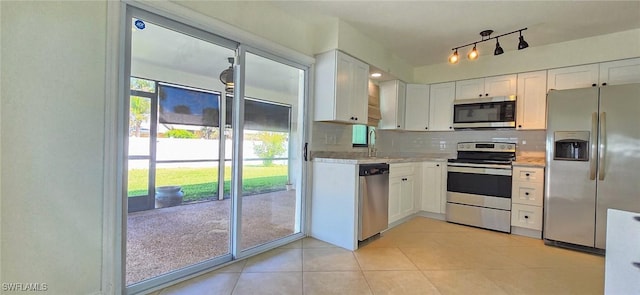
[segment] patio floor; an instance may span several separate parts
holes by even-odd
[[[230,199],[210,201],[165,208],[129,213],[127,217],[127,234],[126,285],[131,284],[208,259],[229,253],[229,229]],[[245,249],[265,243],[272,240],[290,235],[294,230],[296,201],[295,190],[274,192],[243,197],[241,249]]]

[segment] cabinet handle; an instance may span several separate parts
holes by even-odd
[[[482,97],[484,95],[480,94],[479,93],[479,97]]]
[[[397,125],[398,128],[400,128],[400,125]]]
[[[640,269],[640,262],[632,262],[632,265],[635,266],[635,267]]]
[[[597,85],[598,84],[594,83],[593,82],[592,87],[596,87]]]
[[[356,116],[355,118],[356,122],[358,119]]]
[[[485,96],[489,96],[488,92],[487,94],[486,92]]]
[[[526,173],[525,176],[528,177],[531,175],[528,173]]]
[[[438,164],[435,166],[439,167],[441,165]]]
[[[525,215],[524,218],[527,219],[530,217]]]
[[[522,125],[518,125],[518,128],[522,128]]]
[[[452,126],[449,126],[449,129],[452,129]]]
[[[528,197],[529,193],[530,192],[525,192],[525,196],[526,194]]]
[[[637,221],[640,221],[640,216],[636,216],[633,218]]]
[[[606,86],[608,84],[605,82],[601,84],[603,85],[601,86]]]
[[[355,118],[354,117],[350,117],[350,120],[354,120]]]
[[[425,127],[425,130],[428,130],[428,127]]]

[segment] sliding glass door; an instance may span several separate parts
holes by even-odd
[[[279,58],[254,50],[240,51],[245,53],[244,98],[243,143],[242,176],[242,191],[240,195],[242,203],[240,212],[241,220],[240,250],[244,251],[300,232],[301,204],[301,141],[302,135],[301,112],[305,91],[305,71],[293,65],[287,64]]]
[[[301,154],[304,137],[304,123],[303,108],[307,93],[307,67],[256,49],[247,50],[246,46],[199,29],[139,9],[127,7],[127,75],[129,116],[124,200],[125,226],[125,281],[129,292],[139,292],[302,237],[303,204],[304,172]]]

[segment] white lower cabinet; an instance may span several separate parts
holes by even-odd
[[[536,238],[542,238],[543,203],[544,191],[544,167],[513,166],[512,191],[511,226],[512,233]]]
[[[415,213],[415,195],[416,189],[415,168],[415,164],[411,163],[399,163],[397,164],[390,164],[389,191],[389,214],[388,219],[390,224],[403,218]]]
[[[444,214],[446,206],[446,181],[447,171],[446,162],[422,162],[421,189],[421,210],[432,213]]]

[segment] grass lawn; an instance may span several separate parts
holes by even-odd
[[[200,200],[211,198],[217,198],[218,184],[218,167],[209,167],[203,168],[200,167],[196,168],[156,168],[156,187],[172,185],[178,185],[182,187],[185,202]],[[284,189],[288,179],[288,166],[284,165],[274,165],[269,167],[261,166],[243,166],[243,191],[245,195],[272,191]],[[128,197],[147,195],[148,179],[148,169],[133,169],[129,171],[128,192]],[[226,195],[230,194],[231,166],[225,166],[224,189]]]

